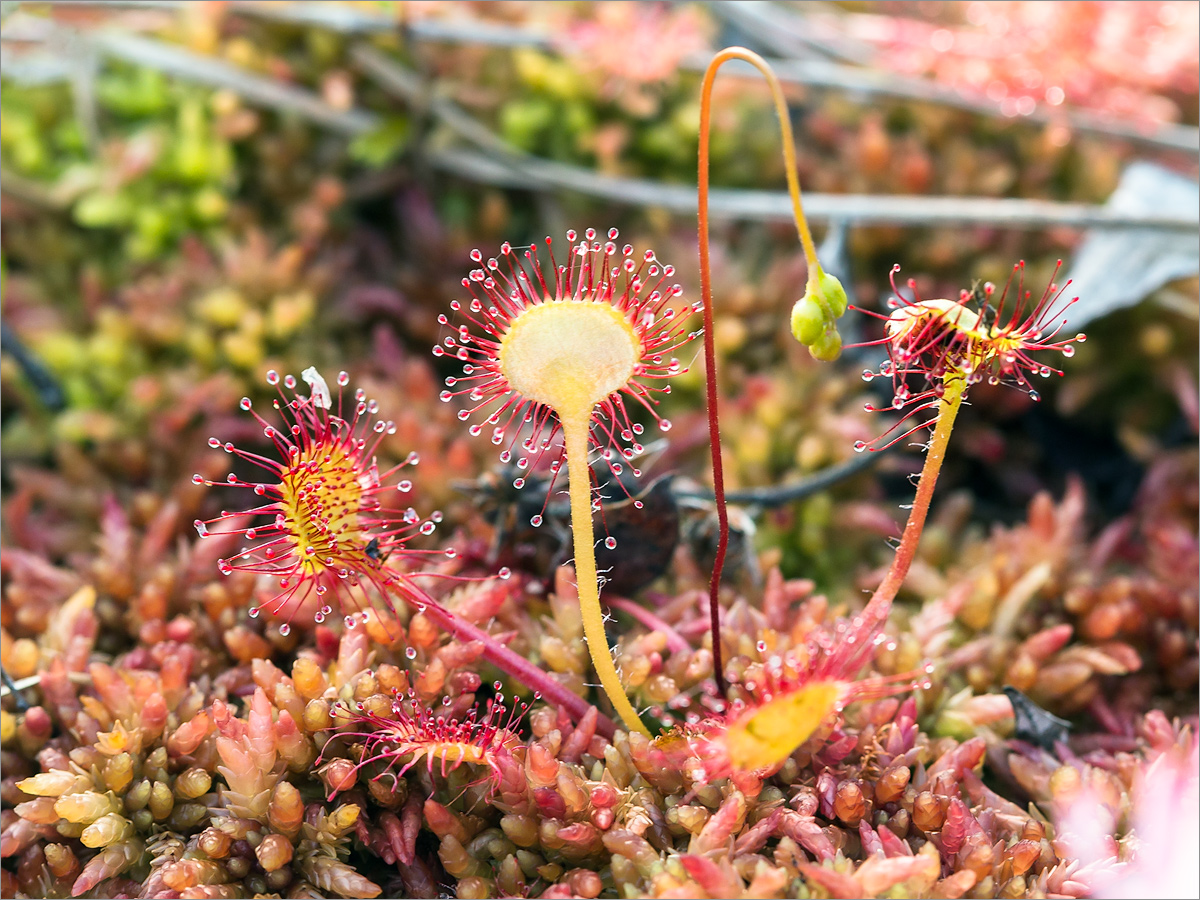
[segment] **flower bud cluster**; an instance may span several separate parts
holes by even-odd
[[[804,295],[794,304],[791,315],[791,331],[796,340],[807,347],[814,358],[823,361],[832,361],[841,354],[842,340],[836,326],[837,321],[848,309],[847,295],[839,280],[818,266],[810,273]]]

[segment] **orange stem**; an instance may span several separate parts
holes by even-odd
[[[928,513],[932,497],[945,455],[947,444],[964,397],[966,384],[962,376],[948,376],[944,382],[944,392],[940,402],[937,421],[924,462],[911,511],[891,566],[863,612],[862,634],[869,633],[887,618],[893,602],[912,564]]]
[[[726,695],[726,685],[723,668],[720,626],[719,590],[728,544],[729,527],[725,496],[719,425],[709,235],[709,173],[712,91],[717,71],[725,62],[736,59],[751,63],[763,74],[771,90],[780,125],[787,180],[795,222],[810,273],[819,271],[816,249],[803,212],[801,193],[798,179],[794,140],[783,89],[766,61],[752,51],[739,47],[729,47],[716,54],[705,71],[701,94],[698,166],[698,202],[700,274],[703,309],[706,380],[706,402],[712,459],[714,491],[719,527],[718,542],[710,586],[710,624],[712,637],[714,674],[719,694]]]

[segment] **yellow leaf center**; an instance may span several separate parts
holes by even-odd
[[[282,477],[280,487],[280,501],[286,525],[295,542],[297,555],[306,571],[315,572],[325,568],[327,557],[337,558],[340,547],[355,547],[360,538],[358,516],[364,486],[359,481],[360,472],[344,446],[318,443],[296,455]]]
[[[834,682],[815,682],[797,690],[781,695],[738,717],[727,729],[726,745],[731,765],[736,770],[751,771],[776,765],[787,759],[820,725],[833,712],[840,693],[840,686]]]
[[[641,348],[641,342],[631,325],[621,312],[606,302],[548,301],[529,307],[515,317],[501,341],[499,355],[501,371],[514,390],[523,396],[551,407],[564,419],[584,410],[589,413],[595,405],[626,385],[633,375]]]

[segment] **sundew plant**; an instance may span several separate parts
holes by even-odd
[[[565,261],[557,262],[548,237],[544,267],[538,247],[500,246],[498,258],[471,252],[478,266],[461,283],[471,297],[451,304],[456,323],[443,314],[440,323],[453,329],[433,351],[462,362],[462,375],[447,377],[441,401],[467,401],[457,415],[473,436],[488,430],[503,463],[514,463],[516,489],[524,487],[526,473],[545,465],[550,474],[547,503],[566,464],[580,610],[592,663],[605,693],[627,729],[650,735],[628,698],[609,652],[596,568],[593,513],[603,514],[603,486],[593,484],[592,451],[601,453],[616,486],[625,465],[636,475],[644,428],[632,413],[646,412],[665,433],[671,425],[654,410],[669,378],[686,370],[677,355],[701,334],[687,329],[691,314],[702,310],[711,336],[712,298],[707,226],[709,107],[717,68],[737,58],[759,67],[773,91],[787,154],[794,147],[780,86],[764,60],[748,51],[733,47],[713,58],[702,89],[700,208],[702,301],[680,305],[674,268],[627,244],[618,248],[618,230],[568,232]],[[734,724],[720,727],[734,765],[746,769],[779,764],[850,697],[876,695],[883,684],[918,684],[908,676],[856,688],[855,675],[866,665],[916,550],[953,423],[970,384],[988,377],[993,384],[1008,379],[1033,394],[1026,375],[1056,372],[1029,354],[1046,349],[1070,355],[1084,336],[1058,338],[1061,289],[1052,284],[1032,303],[1019,266],[993,306],[993,286],[947,301],[911,299],[897,289],[878,344],[887,348],[888,360],[864,378],[892,377],[896,409],[906,410],[891,443],[929,427],[932,433],[914,504],[892,567],[860,616],[829,645],[817,640],[797,660],[772,657],[774,688],[763,691],[759,708],[739,711]],[[285,460],[282,464],[212,441],[268,470],[277,483],[243,485],[273,502],[247,511],[272,521],[239,529],[247,538],[268,538],[219,563],[226,574],[237,568],[278,578],[279,593],[264,606],[277,614],[340,586],[358,587],[362,579],[390,611],[394,584],[425,609],[441,607],[396,572],[410,532],[432,533],[438,512],[423,524],[414,509],[388,515],[377,496],[395,470],[380,475],[374,454],[381,435],[395,430],[390,422],[362,420],[378,407],[358,391],[349,420],[342,412],[342,373],[335,415],[330,390],[315,368],[303,373],[312,393],[274,406],[290,413],[282,430],[256,417]],[[847,307],[841,285],[821,269],[804,215],[799,185],[792,164],[787,170],[798,234],[810,265],[808,285],[792,313],[791,332],[821,360],[836,357],[842,348],[835,322]],[[723,510],[712,341],[706,353],[709,415],[721,532],[710,595],[715,684],[725,693],[717,596],[728,527]],[[371,613],[349,611],[357,596],[349,592],[340,604],[348,628]],[[313,616],[319,624],[333,609],[323,602]],[[407,492],[413,483],[404,478],[394,488]],[[541,526],[546,505],[529,523]],[[213,523],[196,522],[202,536]]]
[[[599,450],[615,478],[627,464],[635,474],[644,428],[630,413],[646,411],[664,433],[671,424],[656,413],[657,394],[670,391],[667,379],[686,370],[678,357],[698,335],[687,330],[693,307],[677,301],[683,289],[671,282],[675,267],[659,263],[650,249],[637,256],[632,245],[617,246],[618,230],[610,229],[603,240],[591,227],[582,234],[567,232],[567,259],[559,265],[551,252],[545,272],[534,248],[519,251],[508,244],[461,283],[473,294],[465,309],[456,301],[454,311],[467,320],[433,352],[452,353],[464,362],[463,376],[448,378],[444,402],[464,395],[472,405],[458,414],[464,421],[476,416],[484,421],[469,426],[474,435],[490,427],[492,443],[502,446],[500,461],[509,463],[516,449],[516,470],[524,472],[549,454],[550,492],[564,462],[567,466],[579,596],[589,651],[604,690],[627,728],[649,734],[628,700],[608,652],[598,588],[592,519],[594,509],[602,511],[602,500],[593,500],[591,450]],[[530,520],[534,527],[542,525],[541,512]],[[605,546],[616,549],[616,539],[608,535]],[[482,253],[474,251],[473,260],[483,262]],[[519,475],[513,485],[522,487],[525,479]]]

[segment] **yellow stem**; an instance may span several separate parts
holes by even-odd
[[[585,636],[593,664],[605,692],[627,728],[649,736],[649,731],[642,723],[626,694],[609,651],[600,602],[595,556],[588,444],[591,409],[578,416],[560,416],[563,429],[567,463],[577,585]]]
[[[793,208],[794,219],[803,248],[810,274],[820,270],[816,249],[803,211],[801,191],[798,178],[794,139],[786,99],[779,81],[767,62],[759,55],[743,47],[729,47],[716,54],[706,70],[702,87],[702,97],[709,102],[717,71],[722,64],[734,58],[750,63],[763,75],[769,86],[779,121],[788,188]],[[702,102],[702,117],[706,120],[702,127],[701,143],[706,149],[707,139],[707,102]],[[701,170],[705,195],[707,195],[707,165],[702,165]]]

